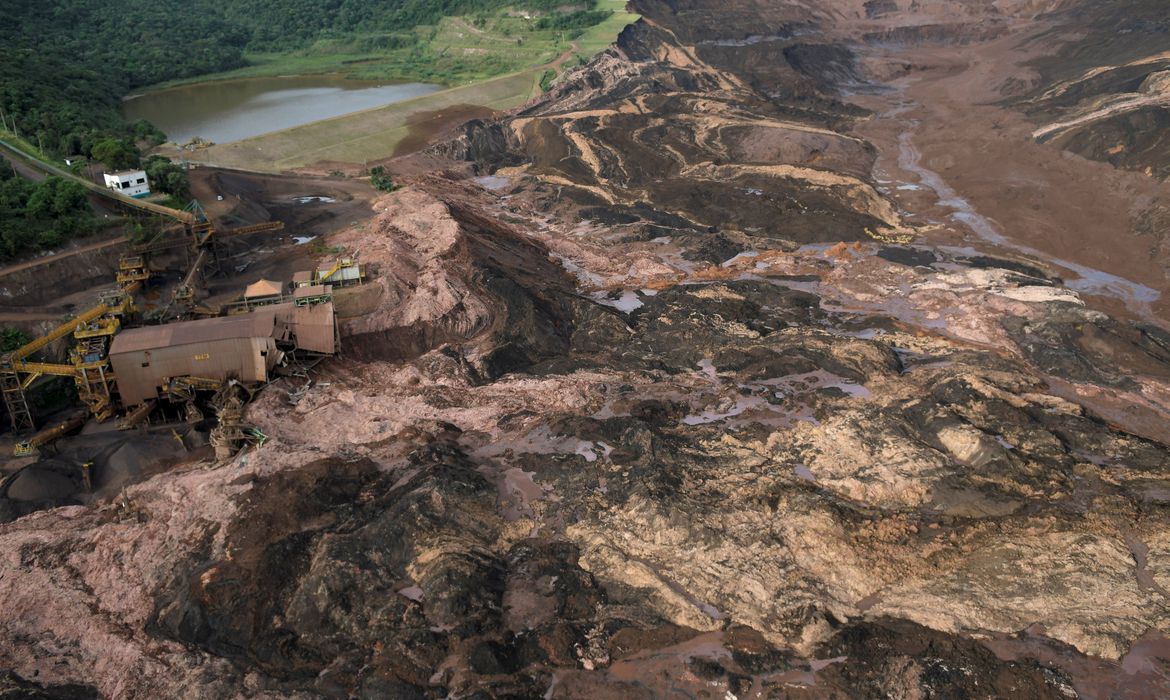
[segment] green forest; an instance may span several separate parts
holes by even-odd
[[[413,27],[437,23],[444,16],[481,14],[511,7],[549,13],[565,6],[564,0],[147,0],[125,0],[113,3],[103,0],[0,0],[0,116],[7,130],[51,155],[92,154],[93,145],[111,136],[131,144],[161,140],[162,136],[146,123],[128,124],[118,112],[121,97],[145,86],[245,67],[248,52],[292,52],[320,42],[357,40],[372,49],[392,49],[414,40]],[[574,6],[568,26],[597,18],[580,16],[595,5],[593,0]]]
[[[73,237],[95,231],[98,223],[89,206],[84,188],[78,183],[57,177],[48,177],[39,182],[33,182],[17,175],[10,167],[0,167],[0,260],[10,260],[25,252],[55,247]]]

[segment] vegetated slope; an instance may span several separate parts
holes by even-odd
[[[579,17],[592,2],[569,7],[546,0],[393,0],[386,2],[367,0],[228,2],[224,0],[99,2],[95,0],[51,0],[45,4],[6,0],[0,10],[6,21],[0,25],[0,107],[22,135],[55,154],[88,153],[97,133],[142,137],[150,133],[143,125],[131,130],[116,113],[120,98],[135,88],[166,81],[220,72],[246,66],[245,51],[279,52],[301,49],[317,41],[340,41],[348,52],[399,48],[419,41],[411,30],[420,25],[433,25],[445,16],[492,11],[508,5],[546,12],[561,18]]]
[[[917,228],[893,199],[896,187],[926,184],[877,181],[877,149],[853,131],[874,117],[845,103],[835,86],[858,80],[853,20],[899,3],[691,2],[640,3],[646,19],[533,107],[493,123],[470,123],[461,138],[398,166],[431,169],[376,204],[377,215],[333,239],[360,251],[376,277],[343,302],[347,357],[327,365],[323,383],[283,380],[265,389],[248,413],[271,441],[234,459],[171,471],[126,489],[125,507],[46,509],[0,527],[0,597],[6,601],[0,662],[59,691],[63,683],[91,683],[103,696],[603,698],[1166,697],[1170,612],[1170,335],[1158,324],[1094,310],[1044,257],[951,244],[962,225],[945,218]],[[979,22],[988,3],[937,2],[922,9]],[[453,158],[494,178],[470,181]],[[938,41],[953,29],[915,30]]]
[[[57,177],[48,177],[36,183],[23,179],[7,168],[0,168],[0,260],[9,260],[28,250],[38,250],[57,246],[72,237],[93,232],[98,225],[87,202],[85,189],[77,183]]]

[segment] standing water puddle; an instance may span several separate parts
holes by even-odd
[[[940,205],[954,210],[953,219],[964,224],[986,242],[1016,250],[1025,254],[1050,261],[1079,275],[1080,279],[1067,282],[1065,286],[1078,292],[1119,298],[1134,312],[1145,317],[1152,316],[1148,305],[1161,297],[1159,292],[1147,286],[1093,268],[1050,256],[1036,249],[1015,242],[1002,234],[995,223],[981,214],[945,182],[941,176],[923,166],[921,153],[913,143],[911,132],[907,131],[899,136],[899,167],[918,176],[922,184],[933,190],[939,198]]]

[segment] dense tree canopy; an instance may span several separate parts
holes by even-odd
[[[120,139],[106,138],[92,145],[92,157],[100,162],[110,171],[122,170],[135,167],[139,164],[140,156],[132,144]]]
[[[190,197],[189,184],[186,173],[180,165],[160,156],[152,156],[145,161],[143,165],[153,191],[162,192],[169,194],[181,200],[185,200]]]
[[[96,229],[96,222],[87,202],[85,189],[78,183],[56,177],[48,177],[37,183],[20,177],[7,167],[0,167],[0,260],[12,259],[23,252],[54,247],[72,237],[92,232]]]

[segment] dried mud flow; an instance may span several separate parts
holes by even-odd
[[[0,533],[0,692],[16,697],[369,698],[1153,698],[1170,696],[1170,334],[1166,330],[1166,203],[1163,94],[1170,37],[1161,2],[1083,0],[634,1],[642,20],[537,102],[495,121],[470,121],[451,139],[388,165],[404,188],[374,201],[374,215],[330,236],[328,244],[360,249],[372,283],[338,295],[345,355],[322,365],[310,384],[285,378],[263,390],[247,413],[271,440],[224,463],[198,459],[142,471],[114,502],[77,503],[26,473],[4,484]]]

